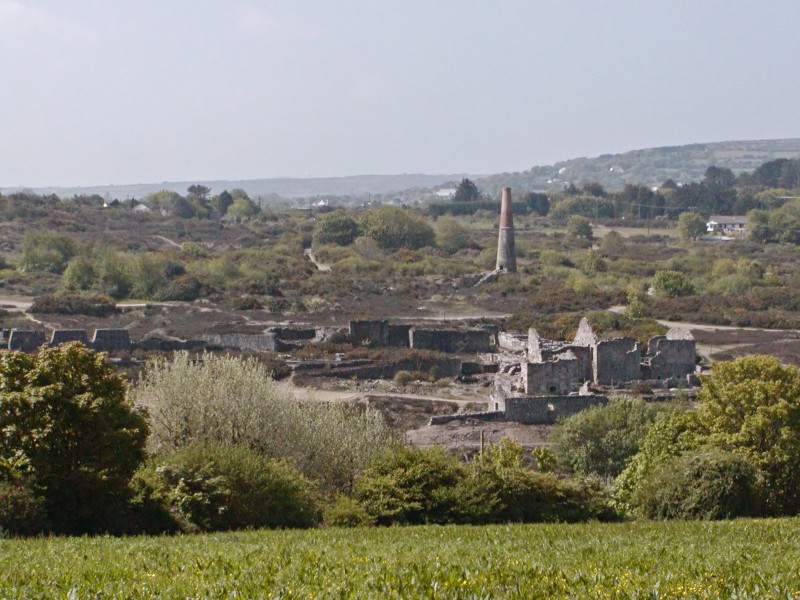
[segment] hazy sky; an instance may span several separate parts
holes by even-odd
[[[575,157],[694,142],[800,137],[800,0],[593,0],[420,0],[239,1],[181,0],[0,0],[0,186],[92,185],[183,180],[411,173],[486,173],[521,170]]]

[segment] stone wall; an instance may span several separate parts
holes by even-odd
[[[362,344],[367,343],[372,346],[386,346],[388,343],[388,322],[385,320],[351,320],[349,323],[349,335],[352,342],[356,344]]]
[[[513,352],[525,352],[528,347],[528,339],[523,335],[518,335],[505,332],[500,332],[497,337],[498,339],[498,345],[501,349]]]
[[[522,376],[526,394],[563,394],[579,390],[584,381],[584,364],[573,355],[570,357],[566,356],[561,359],[538,363],[522,362]]]
[[[96,329],[93,337],[90,343],[91,347],[96,351],[111,352],[119,350],[127,350],[131,348],[131,341],[129,331],[125,329]]]
[[[296,341],[311,340],[315,339],[318,331],[314,328],[304,328],[282,327],[274,327],[269,329],[267,333],[273,334],[279,339],[285,341]]]
[[[11,329],[8,340],[8,349],[14,351],[18,351],[30,353],[36,351],[40,347],[46,343],[46,339],[44,331],[38,330],[29,330]]]
[[[431,350],[450,353],[454,352],[477,353],[488,352],[490,348],[490,335],[487,331],[479,329],[460,330],[456,329],[424,329],[412,327],[409,334],[411,348]]]
[[[490,409],[503,412],[506,420],[524,424],[552,424],[559,420],[577,413],[591,406],[605,405],[608,401],[608,397],[597,395],[560,395],[558,396],[544,396],[495,398],[490,404]]]
[[[696,345],[693,336],[686,330],[670,330],[666,336],[657,336],[650,339],[648,343],[648,352],[644,360],[642,378],[658,380],[679,379],[694,372],[695,366]]]
[[[583,317],[580,322],[576,333],[573,340],[574,345],[594,347],[598,341],[598,339],[586,317]]]
[[[408,324],[388,324],[388,345],[393,347],[410,348],[410,330],[412,326]]]
[[[268,351],[285,351],[288,347],[287,345],[278,340],[274,334],[215,334],[200,336],[200,339],[209,344],[220,347],[259,352]]]
[[[64,330],[53,330],[49,344],[52,346],[57,346],[64,343],[73,342],[79,342],[88,347],[89,343],[87,331],[84,329],[68,329]]]
[[[367,379],[392,379],[399,371],[420,372],[428,376],[433,371],[436,377],[453,377],[464,374],[470,374],[463,372],[463,365],[468,364],[468,370],[474,368],[475,363],[464,363],[460,360],[443,358],[432,360],[406,360],[394,362],[369,363],[361,365],[354,365],[350,364],[343,366],[326,365],[315,373],[310,369],[298,369],[305,371],[308,375],[362,380]]]
[[[602,385],[612,385],[641,380],[641,353],[637,342],[631,338],[624,337],[600,341],[596,344],[594,351],[594,358],[593,371],[595,383]]]

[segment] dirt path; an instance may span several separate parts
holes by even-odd
[[[172,247],[182,248],[181,244],[178,243],[164,236],[158,235],[153,235],[152,238],[161,240],[169,245],[174,246]]]
[[[318,261],[316,257],[313,253],[311,249],[307,249],[303,252],[309,259],[317,268],[320,272],[330,272],[331,268],[330,265],[325,264]]]

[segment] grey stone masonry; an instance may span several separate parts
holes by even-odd
[[[490,348],[490,333],[481,329],[462,330],[458,329],[425,329],[414,327],[410,328],[410,347],[416,349],[423,349],[444,352],[462,352],[477,353],[488,352]]]
[[[584,370],[582,362],[572,353],[567,353],[554,360],[544,362],[534,363],[523,362],[522,367],[522,377],[526,394],[532,395],[541,394],[565,394],[578,391],[584,381]]]
[[[28,330],[12,329],[9,335],[8,344],[8,349],[14,351],[19,351],[28,353],[35,352],[38,348],[47,343],[44,331],[38,330]]]
[[[558,395],[554,396],[540,396],[497,398],[493,398],[489,405],[492,412],[500,411],[504,413],[506,420],[524,424],[552,424],[558,420],[577,413],[589,407],[601,405],[608,403],[608,398],[600,395]]]
[[[64,343],[73,342],[79,342],[86,346],[89,346],[87,331],[84,329],[57,329],[52,332],[51,338],[49,344],[52,346],[57,346]]]
[[[388,329],[388,321],[384,319],[380,320],[353,320],[349,322],[349,335],[352,342],[359,344],[368,344],[372,346],[384,346],[388,345],[389,332]]]
[[[593,370],[595,383],[603,385],[614,385],[641,380],[641,355],[638,343],[632,338],[622,337],[609,340],[598,341],[594,349],[594,357]]]
[[[121,350],[127,350],[131,348],[131,342],[129,330],[124,329],[96,329],[93,337],[90,343],[91,347],[96,351],[111,352]]]

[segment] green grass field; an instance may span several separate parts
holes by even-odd
[[[51,538],[0,541],[0,598],[262,598],[800,598],[800,519],[705,523],[692,522],[468,527],[429,527],[339,530],[267,531],[172,537],[104,538]]]

